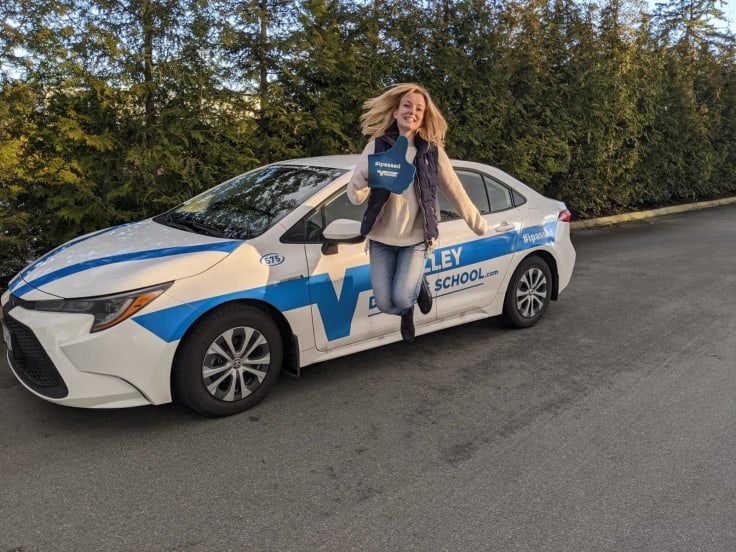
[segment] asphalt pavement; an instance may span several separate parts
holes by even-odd
[[[3,359],[0,363],[0,551],[377,551],[590,551],[715,552],[736,551],[736,292],[736,203],[681,212],[657,213],[645,219],[575,228],[572,238],[579,255],[572,283],[537,326],[523,331],[505,329],[498,320],[480,321],[420,337],[411,345],[399,343],[306,368],[300,379],[282,378],[264,403],[241,415],[209,421],[175,405],[103,411],[62,408],[33,397],[15,381]]]

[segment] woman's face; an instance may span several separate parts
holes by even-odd
[[[401,99],[398,107],[394,112],[393,116],[397,123],[401,135],[412,136],[421,128],[423,121],[426,107],[426,103],[423,95],[415,92],[404,95]]]

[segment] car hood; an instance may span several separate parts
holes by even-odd
[[[48,298],[47,294],[63,298],[91,297],[128,291],[192,276],[204,271],[220,261],[241,244],[240,240],[219,239],[168,227],[148,219],[143,221],[110,228],[75,239],[57,248],[31,264],[10,282],[9,290],[17,296],[30,300]]]

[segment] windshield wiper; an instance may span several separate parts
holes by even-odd
[[[169,226],[196,233],[207,235],[212,237],[225,238],[226,236],[220,231],[209,225],[192,220],[183,218],[175,219],[174,217],[174,213],[169,213],[165,219],[165,223]]]

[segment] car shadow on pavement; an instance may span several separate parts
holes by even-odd
[[[402,371],[404,377],[423,379],[422,372],[435,364],[435,359],[453,350],[463,353],[470,347],[482,347],[483,342],[491,338],[500,339],[504,332],[514,332],[505,328],[499,317],[477,321],[419,337],[411,344],[398,342],[305,367],[297,379],[282,373],[276,384],[264,401],[252,409],[235,415],[254,422],[264,415],[275,415],[278,411],[291,412],[305,395],[331,395],[337,389],[359,385],[370,379],[395,377],[397,369]],[[43,432],[82,432],[103,438],[120,431],[154,433],[197,423],[212,423],[222,419],[203,417],[177,402],[164,405],[114,409],[91,409],[62,406],[44,400],[32,394],[19,383],[7,365],[4,347],[0,347],[0,413],[10,417],[21,416],[26,428],[43,428]]]

